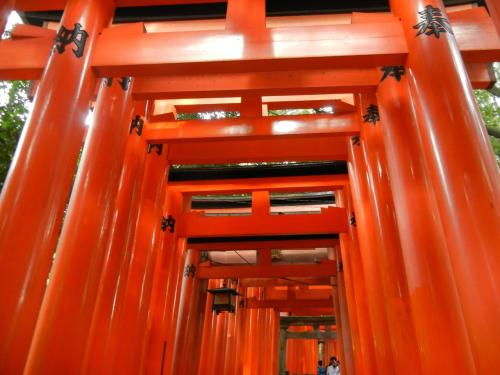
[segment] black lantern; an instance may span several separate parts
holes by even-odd
[[[226,311],[230,312],[235,313],[236,307],[236,297],[240,294],[234,289],[228,288],[224,285],[222,288],[218,288],[207,291],[213,295],[212,311],[214,311],[218,314],[221,312]]]

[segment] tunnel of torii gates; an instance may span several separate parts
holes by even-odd
[[[466,1],[408,0],[357,2],[331,0],[332,13],[314,14],[306,6],[301,13],[268,14],[275,1],[230,0],[225,3],[196,0],[1,0],[1,25],[13,9],[28,21],[12,30],[10,39],[0,41],[0,80],[31,79],[34,103],[0,198],[0,374],[23,374],[307,374],[314,373],[317,360],[337,356],[343,374],[463,374],[494,375],[500,374],[500,218],[500,174],[471,90],[494,84],[489,64],[500,59],[500,3],[494,0],[481,4]],[[237,111],[240,117],[206,120],[177,120],[179,113]],[[233,311],[213,311],[220,288],[237,293]],[[332,113],[268,116],[268,109],[316,109],[331,106]],[[203,16],[203,9],[223,9],[222,16]],[[91,107],[94,119],[91,127],[84,124]],[[161,16],[179,12],[179,20]],[[262,163],[245,167],[237,163]]]

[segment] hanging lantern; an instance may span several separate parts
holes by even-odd
[[[224,285],[222,288],[218,288],[207,291],[213,295],[212,311],[214,311],[218,314],[225,311],[235,313],[236,307],[236,298],[239,294],[235,289],[228,288]]]

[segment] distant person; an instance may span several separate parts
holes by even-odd
[[[334,356],[330,358],[329,366],[328,364],[326,375],[340,375],[340,363],[335,356]]]
[[[318,361],[317,375],[326,375],[326,370],[324,366],[323,365],[323,361],[321,360]]]

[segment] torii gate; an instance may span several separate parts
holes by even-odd
[[[170,164],[232,163],[254,161],[347,160],[349,181],[338,190],[338,205],[345,211],[339,251],[344,265],[345,291],[344,317],[352,343],[345,347],[347,373],[496,374],[499,370],[496,350],[500,334],[498,287],[498,267],[500,176],[471,88],[485,88],[492,83],[485,64],[500,60],[499,3],[488,1],[489,11],[479,6],[447,14],[441,0],[390,1],[392,14],[351,14],[343,24],[266,27],[264,1],[229,0],[224,29],[168,32],[164,23],[110,25],[115,7],[178,3],[185,1],[109,0],[0,1],[2,26],[9,11],[65,9],[57,32],[25,25],[13,31],[13,39],[0,41],[0,78],[39,80],[33,110],[22,137],[0,199],[0,373],[126,373],[170,371],[175,349],[149,351],[149,342],[163,342],[164,320],[159,319],[158,295],[163,288],[146,291],[180,254],[156,258],[161,249],[182,249],[162,232],[161,218],[182,208],[181,192],[166,194]],[[155,99],[211,98],[241,96],[241,103],[212,103],[192,108],[239,108],[242,117],[214,121],[210,127],[197,121],[175,122],[172,112],[153,112]],[[281,96],[274,108],[294,108],[285,95],[303,95],[301,104],[314,106],[322,100],[305,95],[354,93],[354,107],[340,101],[334,115],[262,117],[263,96]],[[175,297],[179,291],[183,264],[172,271],[168,292]],[[123,317],[120,326],[107,326],[109,305]],[[86,134],[84,120],[95,99],[95,123]],[[100,327],[104,326],[116,336],[100,338]],[[72,190],[72,182],[82,143],[85,143]],[[119,272],[127,272],[126,286],[117,282]],[[123,303],[112,305],[117,295]],[[51,269],[55,248],[58,255]]]

